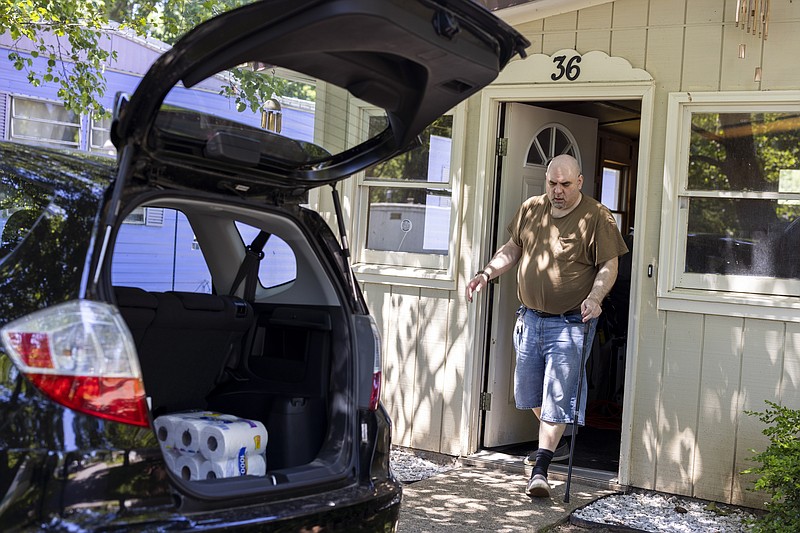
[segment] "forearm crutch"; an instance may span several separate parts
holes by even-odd
[[[588,345],[589,339],[590,321],[584,322],[584,332],[580,366],[579,369],[578,382],[574,412],[572,436],[570,442],[567,479],[565,489],[564,503],[569,503],[570,488],[573,464],[573,460],[575,443],[578,432],[578,422],[583,380],[585,370],[585,366],[589,349]]]

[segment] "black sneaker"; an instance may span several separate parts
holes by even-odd
[[[552,461],[556,462],[568,459],[570,447],[570,439],[565,437],[559,441],[559,444],[554,452],[554,455]],[[524,465],[531,466],[535,465],[537,450],[532,450],[524,459]]]
[[[546,476],[539,474],[535,474],[531,476],[526,488],[526,494],[531,497],[550,497],[550,487]]]

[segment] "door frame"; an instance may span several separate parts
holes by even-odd
[[[494,194],[497,179],[495,154],[501,104],[508,102],[519,102],[629,100],[641,100],[641,114],[637,174],[642,177],[637,184],[634,225],[639,236],[645,235],[645,214],[648,210],[648,171],[651,153],[655,82],[651,79],[642,81],[594,83],[523,83],[495,84],[480,92],[477,155],[477,183],[475,189],[475,204],[483,215],[474,217],[473,227],[468,230],[475,247],[472,262],[466,265],[468,274],[481,269],[495,251],[487,248],[493,232]],[[489,301],[481,297],[474,305],[469,306],[467,325],[469,350],[467,356],[465,372],[465,410],[461,431],[461,448],[465,455],[478,451],[481,423],[480,399],[483,386],[486,348],[491,333],[487,330]],[[624,485],[628,484],[630,473],[629,457],[632,444],[631,424],[635,392],[636,358],[632,356],[638,346],[642,285],[644,277],[642,270],[634,268],[631,281],[631,307],[627,338],[636,340],[627,344],[620,461],[619,482]],[[643,265],[644,239],[635,239],[632,260],[634,265]]]

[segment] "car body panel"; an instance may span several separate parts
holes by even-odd
[[[148,151],[155,160],[164,152],[165,139],[153,139],[159,110],[169,91],[180,82],[188,88],[219,72],[250,61],[287,68],[346,89],[353,96],[385,110],[390,127],[382,133],[338,154],[321,156],[312,161],[301,160],[262,175],[260,179],[286,189],[305,189],[340,180],[404,150],[429,123],[492,81],[515,53],[523,53],[529,42],[482,7],[467,1],[430,0],[418,2],[359,0],[278,0],[254,3],[223,14],[195,28],[155,62],[129,100],[121,107],[111,135],[117,148],[132,144]],[[219,132],[230,140],[232,150],[246,155],[259,141]],[[252,168],[254,162],[248,158],[239,165]],[[262,154],[272,155],[267,147]]]

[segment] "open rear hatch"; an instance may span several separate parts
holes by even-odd
[[[119,97],[111,134],[119,154],[118,176],[103,222],[109,236],[119,224],[117,202],[141,186],[235,196],[238,201],[272,199],[297,196],[323,184],[332,184],[407,149],[431,122],[491,82],[514,54],[523,54],[528,41],[474,2],[447,0],[272,0],[244,6],[200,25],[156,61],[130,98]],[[209,391],[198,383],[195,391],[206,403],[180,405],[182,396],[165,386],[161,400],[152,406],[168,464],[186,493],[206,501],[240,496],[244,501],[270,490],[299,489],[318,483],[345,483],[358,473],[359,434],[353,390],[358,377],[352,358],[357,343],[349,296],[340,290],[340,301],[323,307],[306,308],[210,295],[164,294],[116,294],[122,310],[132,316],[152,316],[159,329],[146,331],[140,342],[167,355],[180,350],[220,357],[213,346],[232,352],[248,349],[247,334],[255,327],[282,341],[247,384],[236,383],[236,376]],[[301,79],[315,80],[315,111],[309,131],[264,129],[265,106],[248,107],[244,101],[246,82],[270,84],[269,74],[286,71]],[[249,456],[252,469],[243,476],[210,472],[194,445],[209,447],[208,426],[226,427],[219,413],[249,420],[238,424],[246,441],[266,444],[266,461]],[[175,372],[165,364],[141,364],[148,394],[154,381]],[[241,461],[252,451],[246,445],[225,458],[233,472],[241,473]],[[213,413],[171,416],[202,405]],[[205,370],[194,368],[187,378],[207,379]],[[293,394],[300,380],[311,394]],[[95,252],[95,261],[101,263],[106,251]],[[199,461],[184,458],[194,453]]]

